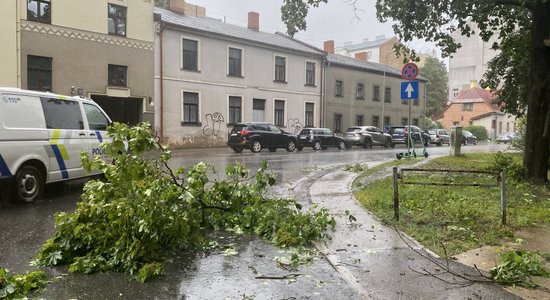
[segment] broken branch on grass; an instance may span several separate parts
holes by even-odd
[[[293,273],[289,274],[281,276],[270,276],[260,275],[255,277],[255,279],[269,279],[278,280],[291,279],[301,275],[303,275],[304,274],[296,273]]]

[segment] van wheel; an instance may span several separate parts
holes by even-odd
[[[23,202],[30,203],[34,202],[40,198],[44,190],[45,184],[45,180],[41,172],[35,167],[31,165],[25,165],[18,170],[15,176],[16,183],[16,187],[15,191],[17,199]]]
[[[253,141],[251,145],[251,151],[255,153],[260,152],[262,148],[262,146],[259,140],[258,141],[257,139]]]
[[[387,138],[384,144],[384,148],[388,148],[392,147],[392,142],[390,138]]]
[[[232,147],[232,148],[235,153],[241,153],[243,151],[243,147],[242,147],[234,146],[236,147]]]

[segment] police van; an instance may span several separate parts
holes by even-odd
[[[47,183],[58,182],[94,175],[86,173],[81,164],[80,153],[86,151],[92,154],[101,154],[100,144],[106,137],[106,129],[112,123],[105,112],[92,100],[80,97],[65,96],[44,92],[36,92],[13,88],[0,88],[0,189],[10,188],[17,199],[26,202],[33,202],[40,198]]]

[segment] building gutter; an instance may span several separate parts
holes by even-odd
[[[159,55],[159,75],[160,79],[159,86],[160,91],[159,92],[160,99],[159,100],[159,112],[160,116],[159,133],[159,137],[161,144],[163,141],[164,136],[163,132],[164,124],[164,119],[163,117],[164,113],[163,109],[164,95],[164,88],[163,81],[164,83],[163,68],[163,37],[164,23],[160,20],[159,41],[159,50],[160,54]]]

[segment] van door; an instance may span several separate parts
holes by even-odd
[[[41,97],[42,107],[43,107],[49,138],[48,154],[50,158],[48,182],[63,180],[87,176],[81,165],[80,153],[89,149],[80,102],[75,100],[51,97]]]
[[[107,128],[111,123],[109,119],[101,109],[97,106],[93,104],[89,103],[83,103],[83,106],[85,114],[88,129],[86,136],[88,140],[90,147],[90,151],[92,155],[103,155],[103,150],[99,146],[100,143],[104,141],[107,136]]]

